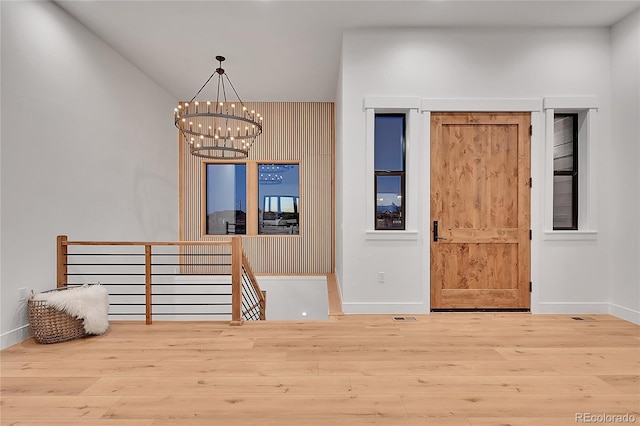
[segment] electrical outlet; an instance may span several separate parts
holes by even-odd
[[[20,301],[27,300],[29,295],[27,288],[19,288],[18,291],[18,298]]]
[[[378,282],[380,283],[384,283],[385,281],[385,273],[383,272],[379,272],[378,275]]]

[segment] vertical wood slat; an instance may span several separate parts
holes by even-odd
[[[232,318],[230,325],[238,326],[243,324],[242,313],[242,254],[242,242],[240,237],[234,237],[231,244],[232,248],[232,280]]]
[[[151,288],[152,282],[151,267],[152,269],[151,260],[151,255],[152,253],[150,244],[146,244],[145,247],[145,316],[146,324],[148,325],[152,323],[152,305],[151,307],[152,299],[152,292]]]
[[[67,235],[58,235],[57,238],[57,288],[64,287],[67,285],[67,263],[68,247],[66,243],[67,241]]]
[[[292,102],[245,103],[248,108],[257,110],[265,117],[264,131],[250,150],[248,160],[262,163],[295,162],[300,164],[300,236],[273,236],[257,235],[257,224],[252,219],[247,222],[248,235],[243,238],[245,250],[256,273],[304,274],[333,272],[334,254],[333,250],[334,208],[333,170],[334,152],[334,103]],[[215,240],[220,237],[204,235],[203,224],[206,219],[206,209],[204,205],[204,183],[202,168],[203,160],[190,154],[188,149],[181,146],[181,178],[180,195],[182,212],[180,240]],[[257,172],[248,167],[248,180],[257,178]],[[247,208],[257,209],[257,200],[247,200]],[[199,247],[188,250],[203,250]]]

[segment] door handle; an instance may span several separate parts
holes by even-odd
[[[446,238],[440,237],[438,235],[438,221],[433,221],[433,240],[434,242],[438,242],[440,240],[447,240]]]

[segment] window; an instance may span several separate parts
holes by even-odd
[[[597,225],[597,195],[594,172],[596,162],[595,149],[599,141],[598,98],[593,96],[578,96],[574,97],[546,97],[542,100],[545,119],[545,137],[544,212],[544,239],[560,241],[597,240],[598,236]]]
[[[205,198],[202,203],[206,206],[204,225],[206,235],[299,235],[300,208],[299,185],[299,164],[291,164],[259,163],[255,161],[248,161],[244,163],[225,164],[221,163],[210,163],[205,165]],[[254,176],[248,180],[248,176]]]
[[[554,114],[553,165],[553,230],[578,230],[578,114],[559,114]]]
[[[365,240],[392,241],[419,240],[419,216],[418,208],[424,186],[419,183],[425,180],[424,171],[428,169],[428,157],[421,154],[423,149],[423,117],[420,113],[421,101],[416,97],[365,97],[363,104],[365,116],[365,137],[366,187],[362,217]]]
[[[405,118],[405,114],[375,114],[374,146],[375,230],[405,230]]]
[[[246,234],[247,201],[246,164],[206,164],[206,235]]]
[[[258,198],[259,202],[258,219],[258,234],[299,234],[299,166],[295,164],[258,164]]]

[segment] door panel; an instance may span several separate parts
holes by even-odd
[[[438,235],[441,239],[431,242],[431,305],[433,309],[478,308],[529,308],[530,243],[529,239],[530,207],[530,139],[529,135],[530,117],[529,113],[433,113],[431,127],[431,221],[438,221]]]

